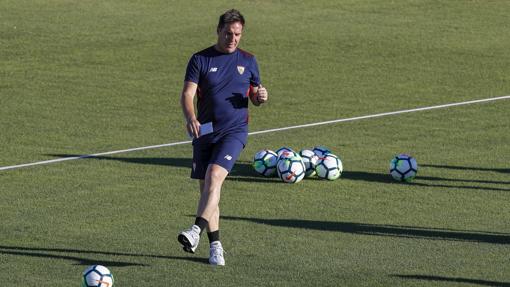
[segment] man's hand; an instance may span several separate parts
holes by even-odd
[[[200,122],[194,117],[186,119],[186,127],[189,135],[193,137],[194,138],[198,138],[199,136],[200,126]]]
[[[268,94],[267,89],[260,84],[259,85],[257,91],[256,98],[257,102],[261,104],[267,102],[268,98]]]

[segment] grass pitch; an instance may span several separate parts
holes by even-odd
[[[183,253],[176,240],[177,233],[192,222],[198,196],[197,183],[189,179],[191,147],[183,145],[4,171],[0,172],[0,279],[7,286],[77,286],[85,266],[98,263],[111,268],[117,286],[195,286],[213,283],[228,286],[509,286],[510,200],[510,131],[508,117],[510,101],[504,101],[434,110],[252,136],[222,191],[222,241],[226,250],[226,268],[212,268],[207,264],[208,250],[205,236],[196,256]],[[215,43],[217,16],[236,6],[248,19],[241,47],[257,55],[263,82],[270,92],[270,103],[250,110],[252,131],[505,95],[510,94],[509,22],[510,4],[506,1],[207,1],[192,4],[181,1],[1,1],[0,5],[0,116],[0,167],[71,156],[186,140],[179,99],[186,62],[192,53]],[[250,167],[251,157],[258,149],[288,146],[297,149],[324,144],[343,159],[344,174],[334,182],[306,179],[295,186],[256,176]],[[393,182],[387,172],[392,155],[404,152],[414,155],[420,167],[417,178],[410,185]]]

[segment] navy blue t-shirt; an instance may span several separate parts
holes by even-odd
[[[197,94],[197,119],[201,124],[212,122],[214,133],[200,137],[194,141],[203,142],[215,142],[224,135],[239,133],[239,134],[248,133],[248,107],[250,86],[259,86],[260,80],[258,66],[254,55],[238,48],[233,53],[227,54],[221,53],[212,46],[193,55],[189,61],[186,71],[185,80],[193,82],[198,85]],[[241,136],[240,140],[246,145],[246,136]]]

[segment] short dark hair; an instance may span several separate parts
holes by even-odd
[[[218,33],[226,24],[228,24],[238,22],[240,22],[244,28],[245,22],[244,16],[237,10],[235,9],[230,9],[220,16],[217,28]]]

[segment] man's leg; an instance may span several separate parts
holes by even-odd
[[[207,230],[208,228],[207,236],[208,234],[209,243],[212,244],[214,243],[215,246],[219,244],[220,240],[219,222],[220,212],[219,206],[217,206],[216,210],[213,215],[210,219],[208,223]],[[203,193],[205,184],[205,181],[201,180],[200,185],[201,194]],[[217,261],[219,260],[214,260]]]
[[[210,164],[207,170],[203,187],[198,207],[197,213],[197,217],[201,217],[205,219],[209,222],[209,231],[213,231],[219,228],[219,205],[221,190],[222,185],[225,179],[229,172],[223,167],[217,164]]]
[[[222,185],[228,173],[226,169],[219,165],[215,164],[210,164],[207,171],[204,183],[201,187],[201,196],[197,212],[197,218],[205,218],[208,222],[208,235],[210,242],[210,253],[209,262],[213,265],[225,265],[225,261],[223,255],[223,249],[220,241],[219,240],[219,204]]]
[[[205,178],[214,146],[211,144],[195,144],[193,147],[193,158],[191,178],[199,179],[200,196],[201,198],[204,190],[205,182],[204,178]],[[201,234],[208,226],[208,222],[206,219],[197,216],[194,223],[190,228],[180,232],[177,239],[182,245],[184,251],[194,253],[198,246]],[[200,207],[200,200],[199,205]]]
[[[201,191],[200,198],[197,210],[197,214],[195,224],[188,230],[181,232],[178,237],[178,241],[183,245],[183,249],[187,252],[194,253],[198,245],[200,235],[206,227],[209,232],[217,232],[214,234],[218,235],[219,221],[219,203],[222,184],[228,174],[228,170],[217,164],[210,164],[207,169],[205,179],[200,181],[200,187]]]
[[[207,230],[208,228],[208,233],[214,232],[218,230],[219,230],[219,205],[218,205],[213,215],[208,221]],[[207,196],[203,193],[205,192],[204,187],[205,189],[205,180],[200,180],[200,196]],[[201,215],[200,211],[204,209],[199,202],[199,204],[197,212],[197,217]]]
[[[204,178],[200,182],[200,198],[197,210],[197,214],[194,225],[189,229],[180,233],[178,239],[185,251],[194,253],[199,241],[201,232],[207,228],[209,232],[208,235],[211,245],[209,262],[214,265],[224,265],[223,251],[219,237],[219,221],[220,215],[219,204],[222,185],[224,181],[244,147],[243,142],[238,139],[238,135],[232,135],[224,138],[219,142],[210,146],[194,146],[194,152],[192,178]],[[207,166],[198,163],[210,162]]]

